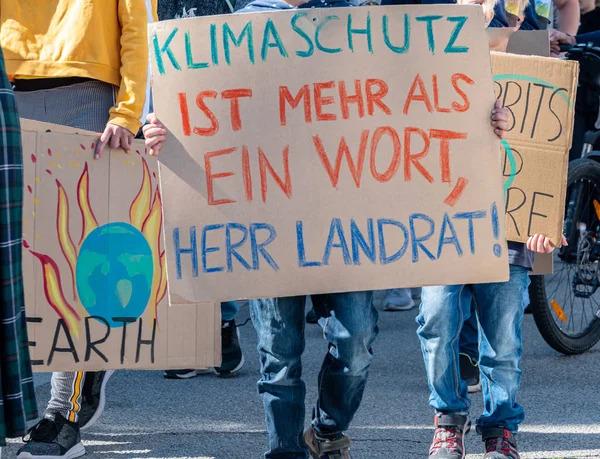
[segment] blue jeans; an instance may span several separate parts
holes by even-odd
[[[476,306],[474,301],[471,301],[471,310],[470,317],[465,322],[459,338],[459,352],[468,355],[474,363],[479,361],[479,328],[476,310]]]
[[[305,385],[301,378],[302,372],[301,357],[305,347],[304,329],[305,325],[304,314],[305,296],[251,300],[251,317],[257,332],[259,341],[258,346],[262,376],[257,385],[264,403],[269,441],[269,450],[264,456],[268,459],[278,459],[307,458],[307,451],[302,438],[305,418]],[[336,434],[347,429],[361,402],[373,354],[371,347],[378,332],[377,324],[378,313],[372,306],[372,292],[354,292],[313,296],[316,314],[329,348],[322,365],[318,380],[318,400],[313,412],[312,426],[321,435]]]
[[[524,418],[524,410],[516,401],[522,374],[520,363],[522,355],[522,342],[521,327],[524,311],[523,295],[529,284],[528,272],[524,267],[510,265],[510,281],[503,283],[495,283],[424,288],[420,315],[416,318],[419,325],[418,334],[420,339],[431,393],[429,403],[436,411],[448,414],[469,412],[470,404],[466,383],[460,378],[459,357],[459,339],[464,322],[471,316],[471,302],[475,300],[480,324],[479,363],[483,384],[484,413],[477,421],[478,428],[500,427],[515,432]]]
[[[228,321],[234,319],[238,312],[239,312],[239,308],[236,302],[233,301],[221,302],[221,311],[222,321]]]

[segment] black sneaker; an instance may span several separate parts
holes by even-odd
[[[80,457],[85,455],[85,448],[81,442],[79,426],[66,420],[62,415],[56,414],[54,420],[48,419],[43,419],[30,430],[23,440],[26,444],[17,452],[17,459],[71,459]]]
[[[239,342],[239,332],[235,320],[231,320],[222,322],[221,340],[222,344],[222,359],[221,366],[214,369],[219,376],[226,377],[234,374],[242,368],[244,364],[244,357]]]
[[[322,437],[317,434],[312,427],[305,432],[304,439],[312,459],[351,459],[350,451],[351,442],[350,438],[342,434],[329,438]]]
[[[94,424],[100,417],[104,411],[106,395],[106,385],[108,381],[113,374],[115,370],[109,370],[97,372],[86,372],[85,377],[82,394],[82,400],[81,409],[79,413],[79,423],[81,430],[85,430]]]
[[[482,438],[485,443],[485,447],[486,453],[483,459],[520,459],[520,458],[517,448],[517,444],[515,436],[513,433],[505,429],[500,428],[482,429]]]
[[[314,308],[314,306],[306,315],[306,322],[309,324],[317,324],[318,322],[318,320],[316,312]]]
[[[469,393],[474,393],[482,391],[482,385],[480,375],[480,370],[478,364],[471,359],[467,354],[463,354],[459,354],[460,364],[460,369],[461,377],[467,384]]]
[[[466,455],[464,445],[464,438],[470,429],[470,422],[468,416],[464,415],[450,415],[438,414],[435,418],[435,423],[436,429],[429,453],[429,458],[440,459],[464,459]]]

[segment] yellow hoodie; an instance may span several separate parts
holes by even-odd
[[[3,49],[7,72],[14,79],[65,77],[85,77],[112,84],[119,88],[115,106],[110,111],[109,123],[119,125],[136,134],[140,126],[149,88],[147,25],[156,19],[156,0],[0,0],[0,44]]]

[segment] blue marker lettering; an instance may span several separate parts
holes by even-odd
[[[248,22],[238,37],[237,38],[227,23],[223,24],[222,30],[225,59],[228,65],[231,65],[230,52],[230,41],[232,41],[235,47],[240,47],[246,37],[247,41],[247,46],[249,59],[252,64],[255,64],[255,59],[253,35],[252,22]]]
[[[354,29],[352,26],[352,13],[348,13],[347,31],[349,48],[354,53],[354,48],[353,35],[366,35],[367,37],[368,48],[370,53],[373,53],[372,41],[371,30],[371,19],[370,12],[368,12],[366,22],[366,28],[362,29]]]
[[[419,261],[419,248],[425,253],[430,260],[435,260],[435,256],[427,249],[423,243],[430,239],[433,236],[435,228],[435,223],[429,216],[420,213],[416,213],[409,216],[412,245],[412,262],[415,263]],[[419,237],[416,235],[415,224],[415,220],[420,220],[429,223],[429,230],[427,234]]]
[[[175,36],[178,31],[178,28],[175,28],[171,33],[161,48],[158,42],[158,38],[156,33],[154,33],[153,38],[154,49],[157,66],[160,74],[163,75],[165,74],[165,70],[163,61],[162,56],[163,53],[166,53],[173,67],[177,70],[182,70],[173,52],[170,48],[170,44],[172,40]]]
[[[272,225],[264,223],[252,223],[250,226],[250,234],[252,254],[253,264],[253,270],[259,270],[259,253],[275,271],[279,270],[277,263],[267,251],[265,247],[275,240],[277,233]],[[257,243],[256,234],[260,230],[266,230],[270,233],[268,237],[263,243]]]
[[[459,256],[463,256],[463,252],[458,239],[455,229],[451,220],[447,213],[444,213],[444,216],[440,232],[440,236],[437,255],[438,260],[441,256],[444,245],[450,244],[455,246],[456,251]],[[446,237],[446,231],[448,231],[452,234],[448,237]]]
[[[222,228],[225,226],[222,224],[217,224],[213,225],[208,225],[203,228],[202,235],[201,247],[202,255],[202,261],[203,273],[221,272],[225,269],[222,267],[207,267],[207,254],[220,251],[220,247],[207,247],[207,233],[210,231],[214,231]]]
[[[210,27],[211,50],[211,57],[213,65],[217,66],[219,62],[217,43],[217,28],[215,24],[211,24]]]
[[[384,41],[386,45],[389,49],[395,53],[399,54],[403,54],[407,52],[410,48],[410,20],[408,14],[404,14],[404,42],[403,46],[399,47],[392,44],[389,35],[389,19],[387,15],[383,15],[382,22]]]
[[[196,226],[191,226],[189,230],[190,244],[190,248],[182,249],[180,243],[180,232],[179,228],[174,228],[173,233],[173,237],[175,256],[177,279],[182,279],[181,254],[190,254],[192,265],[192,277],[198,277],[198,256],[197,251],[196,230]]]
[[[190,32],[185,32],[185,43],[186,57],[187,65],[188,69],[197,69],[208,68],[209,66],[207,62],[197,63],[193,62],[193,54],[191,42],[191,37]]]
[[[471,254],[475,253],[474,227],[473,220],[476,219],[482,219],[486,217],[486,211],[476,211],[472,212],[464,212],[455,214],[452,218],[459,219],[464,219],[468,220],[468,228]]]
[[[456,24],[453,31],[450,36],[447,45],[444,50],[445,53],[466,53],[470,50],[468,46],[454,46],[457,39],[467,20],[467,16],[455,16],[451,17],[447,17],[446,20],[449,22],[455,22]]]
[[[228,223],[226,226],[226,247],[227,269],[228,272],[232,272],[233,268],[232,266],[234,256],[246,270],[250,270],[251,266],[246,261],[236,250],[244,245],[248,237],[248,232],[246,226],[236,223]],[[232,230],[237,230],[241,232],[242,236],[238,242],[234,243],[231,242],[231,234]]]
[[[382,265],[391,263],[403,257],[408,247],[409,235],[406,226],[397,221],[389,219],[380,219],[377,221],[378,227],[380,253],[380,261]],[[401,229],[404,236],[404,242],[400,249],[390,256],[387,255],[387,249],[385,244],[384,225],[390,225]]]
[[[305,247],[303,235],[303,221],[297,221],[296,224],[297,248],[299,267],[310,267],[321,266],[322,262],[312,261],[307,262],[306,259]]]
[[[282,56],[287,58],[288,54],[279,34],[272,20],[273,19],[268,19],[264,30],[262,46],[261,53],[261,58],[264,62],[266,60],[269,47],[270,48],[277,48]],[[274,41],[270,41],[272,36]]]
[[[433,30],[433,21],[441,19],[444,16],[438,15],[428,15],[430,16],[425,16],[415,17],[416,21],[422,22],[426,22],[426,25],[428,41],[429,50],[435,55],[435,42]]]
[[[322,30],[330,21],[335,20],[339,20],[339,16],[331,15],[333,16],[328,16],[324,18],[322,22],[317,26],[315,33],[315,42],[318,49],[323,52],[331,54],[339,53],[343,50],[340,48],[333,48],[325,47],[321,42],[320,38],[320,34]]]
[[[351,219],[350,225],[353,262],[356,265],[361,265],[359,247],[363,250],[362,251],[371,262],[375,263],[376,258],[375,243],[375,238],[373,226],[373,219],[369,218],[367,221],[367,229],[368,243],[358,227],[354,219]]]
[[[298,35],[306,41],[308,45],[308,49],[305,51],[296,51],[296,55],[303,58],[308,58],[314,54],[314,45],[309,35],[300,28],[297,24],[298,20],[302,18],[306,18],[308,16],[307,13],[301,12],[295,14],[292,18],[291,22],[292,28]]]
[[[338,218],[334,218],[331,223],[328,238],[325,249],[323,259],[323,265],[329,265],[329,261],[331,253],[332,248],[341,248],[345,264],[348,265],[352,264],[348,247],[343,231],[341,220]],[[336,234],[340,243],[334,243],[333,241]]]

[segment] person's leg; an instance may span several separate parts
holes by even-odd
[[[236,323],[235,318],[239,311],[239,308],[236,302],[230,301],[221,303],[221,312],[222,320],[221,339],[222,349],[221,353],[222,357],[221,365],[215,368],[215,372],[220,376],[225,377],[233,375],[243,367],[244,363],[244,357],[240,346],[239,337],[239,331]]]
[[[479,327],[474,300],[471,303],[471,310],[469,318],[465,320],[460,336],[459,343],[459,352],[468,356],[475,362],[478,362],[479,358]]]
[[[306,459],[307,453],[302,437],[305,414],[305,385],[301,378],[302,372],[301,357],[304,350],[304,296],[283,298],[270,298],[250,301],[250,309],[251,317],[258,336],[258,348],[261,366],[261,378],[258,383],[258,390],[262,397],[265,409],[269,445],[269,449],[264,457],[268,459]]]
[[[329,350],[324,360],[318,381],[319,387],[319,395],[317,404],[314,410],[312,425],[317,433],[325,436],[340,433],[347,429],[360,405],[368,376],[368,372],[373,356],[372,345],[378,333],[377,323],[378,317],[377,311],[372,305],[372,292],[354,292],[326,295],[326,300],[317,312],[324,336],[328,343]]]
[[[419,326],[417,332],[420,339],[431,395],[429,400],[430,404],[437,412],[448,413],[468,413],[470,406],[466,383],[460,378],[459,361],[459,342],[463,324],[471,316],[471,291],[469,286],[465,285],[452,286],[424,287],[422,295],[422,302],[417,322]]]
[[[524,311],[523,294],[529,283],[528,271],[524,268],[510,265],[510,281],[502,283],[482,284],[473,286],[476,298],[481,329],[480,362],[483,383],[484,413],[477,421],[478,430],[501,427],[515,433],[524,418],[524,409],[516,401],[522,375],[520,364],[522,353],[522,341],[521,326]]]
[[[474,299],[471,302],[471,312],[470,316],[464,323],[459,342],[459,355],[461,377],[467,384],[469,393],[473,393],[481,391],[481,382],[478,363],[479,357],[479,328]]]
[[[461,377],[459,363],[459,339],[464,322],[469,319],[471,312],[471,291],[468,285],[429,287],[423,289],[420,313],[417,319],[419,326],[417,333],[420,339],[431,394],[429,400],[430,406],[436,411],[435,422],[435,430],[429,453],[431,457],[447,459],[462,459],[465,455],[464,438],[470,427],[468,415],[470,404],[466,383]]]
[[[109,118],[109,111],[115,100],[113,86],[102,82],[87,82],[53,89],[27,92],[15,92],[20,117],[24,118],[98,132],[103,131]],[[83,372],[70,372],[66,373],[53,373],[51,397],[45,417],[52,418],[59,412],[66,420],[73,419],[80,422],[81,426],[89,427],[92,419],[98,419],[104,405],[104,388],[108,379],[112,373],[100,372],[93,372],[87,375]],[[90,388],[90,393],[83,393],[84,385]],[[85,413],[80,413],[83,404],[85,407]]]

